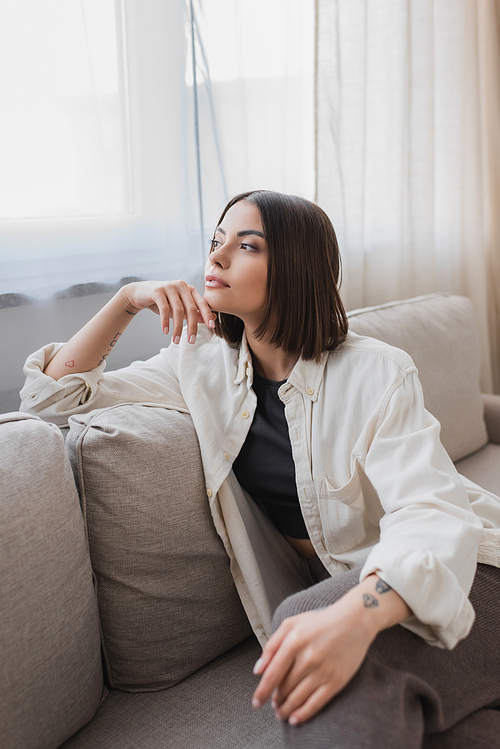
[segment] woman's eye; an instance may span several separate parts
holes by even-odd
[[[246,250],[258,252],[258,248],[252,245],[244,243],[243,244],[242,242],[241,247]]]
[[[217,248],[220,244],[220,242],[218,240],[214,239],[212,239],[210,245],[210,251],[217,249]]]

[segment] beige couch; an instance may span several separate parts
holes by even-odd
[[[103,749],[228,748],[272,749],[282,746],[280,728],[268,706],[255,712],[249,703],[257,681],[251,671],[260,649],[248,625],[232,581],[227,557],[210,521],[196,436],[189,416],[155,407],[123,405],[72,418],[65,446],[60,429],[19,412],[0,416],[0,489],[1,493],[0,552],[1,669],[0,684],[0,744],[3,749]],[[350,313],[350,327],[356,332],[377,337],[410,352],[419,370],[428,408],[442,423],[442,441],[462,474],[500,495],[500,396],[481,396],[479,388],[479,347],[472,306],[467,298],[434,295]]]

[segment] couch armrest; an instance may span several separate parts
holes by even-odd
[[[98,612],[78,495],[64,445],[58,428],[27,413],[0,414],[0,621],[0,743],[4,749],[59,746],[90,720],[98,707],[103,690]]]
[[[498,444],[500,444],[500,395],[492,394],[482,394],[484,409],[484,417],[486,424],[489,440],[491,442]]]

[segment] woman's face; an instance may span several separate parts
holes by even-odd
[[[213,249],[208,258],[205,270],[205,286],[204,297],[213,310],[238,316],[248,326],[255,329],[262,321],[267,299],[268,249],[259,212],[256,206],[242,199],[229,209],[220,226],[216,229],[213,242]]]

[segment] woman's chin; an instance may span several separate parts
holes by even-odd
[[[234,310],[227,309],[227,305],[224,305],[219,294],[217,294],[217,290],[206,287],[204,292],[203,297],[209,305],[211,309],[214,313],[221,312],[219,313],[235,314]]]
[[[205,286],[203,295],[204,299],[208,302],[210,306],[215,305],[219,301],[220,303],[220,294],[217,293],[218,290],[216,288]]]

